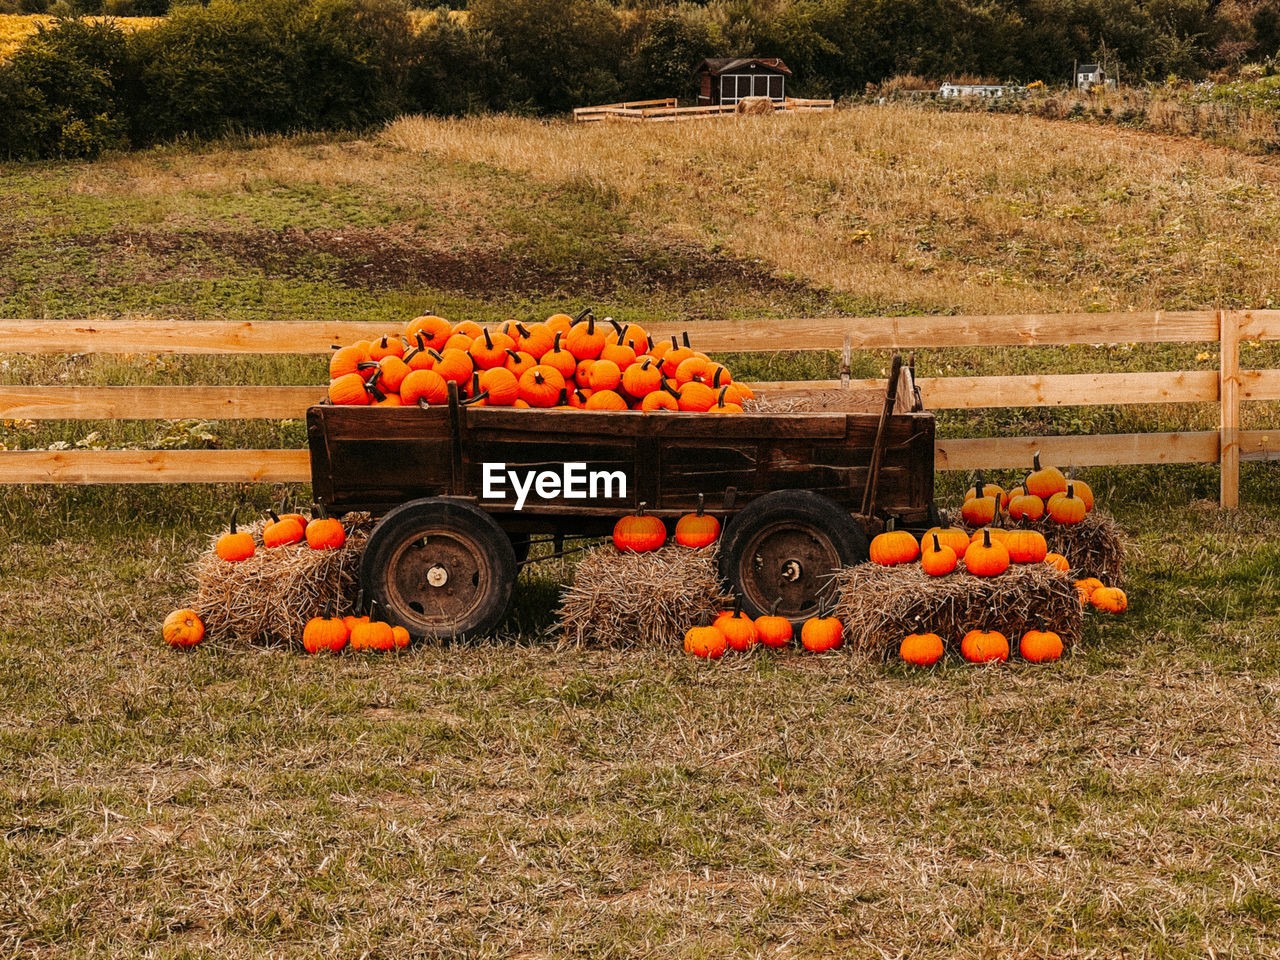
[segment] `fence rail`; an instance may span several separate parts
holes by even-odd
[[[936,450],[937,469],[1013,468],[1025,465],[1038,448],[1053,462],[1085,466],[1164,463],[1220,463],[1222,505],[1236,506],[1240,460],[1280,457],[1280,431],[1240,431],[1241,402],[1280,399],[1280,369],[1239,369],[1239,342],[1280,339],[1280,311],[1154,312],[1145,313],[873,318],[823,318],[695,323],[683,327],[701,350],[725,353],[841,349],[911,349],[936,347],[1131,343],[1135,342],[1218,343],[1218,370],[925,378],[918,381],[926,406],[937,410],[1079,405],[1213,403],[1221,407],[1218,431],[1067,436],[939,439]],[[17,320],[0,322],[0,353],[57,354],[327,354],[335,345],[384,334],[386,324],[296,321],[252,322]],[[323,393],[323,384],[311,386],[0,386],[0,419],[298,419]],[[309,464],[306,450],[0,451],[0,483],[276,482],[309,480]],[[884,381],[845,379],[756,383],[762,392],[880,387]]]

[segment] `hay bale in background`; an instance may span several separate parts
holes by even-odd
[[[233,564],[221,560],[214,554],[212,546],[196,563],[197,594],[190,605],[203,617],[207,638],[261,644],[300,644],[302,631],[307,621],[326,612],[332,602],[332,612],[343,615],[353,612],[358,592],[359,565],[373,522],[368,513],[351,513],[342,518],[348,534],[344,546],[337,550],[313,550],[305,544],[269,549],[260,546],[253,557]],[[262,523],[252,527],[241,527],[261,543]]]
[[[1010,529],[1033,529],[1044,535],[1050,551],[1062,554],[1070,564],[1072,574],[1077,578],[1096,577],[1109,586],[1122,585],[1124,552],[1119,528],[1114,519],[1103,511],[1096,509],[1087,514],[1081,523],[1069,525],[1059,524],[1046,516],[1038,521],[1013,521],[1006,515],[1002,515],[997,525]],[[975,529],[964,523],[959,510],[951,510],[951,523],[971,531]]]
[[[895,652],[902,639],[911,632],[935,632],[957,653],[963,635],[973,629],[994,629],[1006,634],[1014,648],[1026,630],[1042,628],[1059,633],[1065,646],[1079,641],[1083,620],[1082,609],[1073,584],[1073,578],[1047,564],[1019,564],[998,577],[980,578],[959,570],[943,577],[929,577],[917,564],[888,567],[868,563],[842,569],[834,576],[838,599],[835,612],[848,629],[849,645],[855,649]]]
[[[692,626],[708,623],[732,599],[724,593],[718,577],[714,547],[695,550],[672,544],[647,554],[621,553],[610,543],[586,552],[578,565],[574,583],[564,591],[558,613],[566,638],[573,642],[601,647],[664,646],[680,650],[685,632]]]
[[[774,102],[768,97],[747,97],[738,101],[735,108],[735,113],[739,115],[772,115],[775,111]]]

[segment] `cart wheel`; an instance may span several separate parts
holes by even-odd
[[[509,538],[512,546],[517,566],[521,565],[527,560],[531,547],[531,537],[527,534],[509,534]]]
[[[380,605],[391,620],[398,623],[415,636],[464,637],[488,634],[500,623],[509,604],[518,570],[510,539],[491,517],[470,504],[444,498],[427,498],[406,503],[388,513],[372,531],[363,556],[360,575],[365,594]]]
[[[719,570],[721,577],[742,600],[744,609],[755,618],[768,612],[777,599],[778,613],[798,624],[818,612],[819,598],[830,588],[829,575],[837,568],[866,561],[869,555],[867,538],[852,516],[830,499],[805,490],[774,491],[754,499],[730,521],[719,548]]]

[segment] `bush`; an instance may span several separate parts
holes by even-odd
[[[127,147],[128,91],[131,71],[126,34],[108,22],[95,23],[79,20],[63,20],[48,28],[42,27],[16,51],[8,63],[0,66],[0,157],[17,160],[44,157],[92,158],[106,150]]]
[[[687,15],[684,11],[670,10],[661,13],[644,23],[632,53],[622,68],[628,99],[647,99],[674,96],[691,98],[697,96],[697,86],[692,72],[702,60],[721,54],[719,40],[706,19]]]
[[[134,118],[134,138],[138,143],[187,135],[205,137],[234,132],[277,132],[321,128],[358,128],[390,118],[400,107],[407,59],[412,43],[411,25],[402,6],[386,0],[263,0],[254,3],[216,0],[207,7],[181,6],[162,24],[135,37],[141,85],[147,91]]]
[[[437,11],[434,21],[426,23],[417,36],[407,85],[406,106],[409,110],[450,116],[482,112],[499,102],[507,85],[505,81],[507,69],[492,35],[485,31],[470,29],[461,21],[448,15],[450,9],[442,7]]]
[[[500,109],[554,111],[567,111],[573,107],[614,101],[621,95],[620,70],[624,32],[616,10],[598,0],[473,0],[469,7],[469,28],[492,38],[494,53],[505,63],[507,74],[504,88],[497,91],[491,105]]]

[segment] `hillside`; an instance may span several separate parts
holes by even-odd
[[[190,595],[189,565],[237,505],[242,519],[310,493],[300,485],[0,487],[0,825],[0,956],[89,958],[430,957],[1248,957],[1280,955],[1275,799],[1280,788],[1280,514],[1276,463],[1248,463],[1240,513],[1216,510],[1217,470],[1195,465],[1085,469],[1084,476],[1125,530],[1130,611],[1119,619],[1090,618],[1082,646],[1054,666],[944,664],[927,672],[853,655],[758,651],[711,664],[662,649],[581,650],[560,642],[553,611],[573,561],[544,560],[522,574],[508,619],[490,641],[416,644],[399,654],[307,657],[289,650],[207,643],[184,653],[162,647],[157,624]],[[306,136],[140,152],[92,163],[0,164],[0,316],[402,320],[430,309],[456,319],[503,320],[589,304],[625,320],[944,312],[1006,312],[1269,305],[1280,297],[1276,168],[1202,144],[1026,118],[867,107],[823,115],[640,127],[407,119],[366,140]],[[322,357],[90,356],[0,356],[0,383],[320,383]],[[0,446],[302,446],[299,421],[0,421]],[[920,370],[1004,373],[1216,368],[1216,345],[1106,345],[928,351]],[[1215,404],[945,411],[939,434],[1215,429]],[[837,354],[790,354],[783,322],[754,355],[733,357],[734,371],[775,378],[835,375]],[[1280,367],[1275,344],[1244,344],[1248,365]],[[881,375],[884,353],[855,354],[854,376]],[[940,502],[954,505],[965,477],[938,474]],[[1275,425],[1275,404],[1251,403],[1245,425]]]

